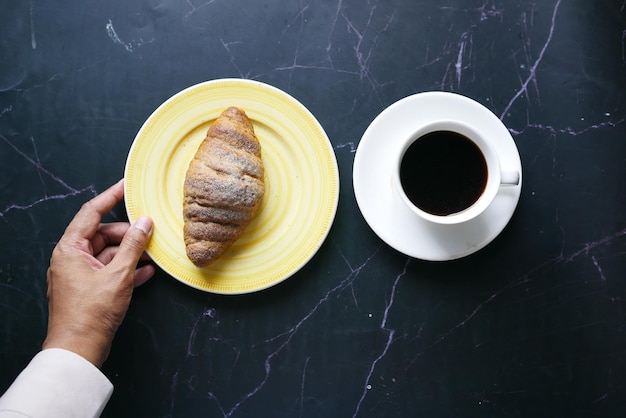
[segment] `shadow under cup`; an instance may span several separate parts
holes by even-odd
[[[425,220],[441,224],[456,224],[474,219],[487,209],[495,197],[501,185],[514,185],[519,183],[519,172],[502,172],[498,155],[486,138],[467,124],[457,121],[445,120],[431,123],[418,129],[405,143],[398,157],[394,177],[396,188],[400,196],[408,207]]]

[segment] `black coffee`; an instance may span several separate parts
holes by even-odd
[[[443,216],[459,212],[469,207],[478,200],[485,188],[487,180],[487,167],[485,159],[479,148],[469,139],[463,135],[452,131],[434,131],[424,135],[409,146],[402,159],[400,169],[400,180],[404,191],[409,199],[419,208],[429,213]]]

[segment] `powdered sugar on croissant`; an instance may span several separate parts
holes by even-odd
[[[244,111],[236,107],[229,107],[212,124],[189,166],[185,177],[183,209],[184,227],[184,239],[188,258],[198,267],[207,266],[216,259],[241,236],[244,230],[257,213],[264,195],[264,169],[261,157],[261,146],[254,132],[253,126]]]

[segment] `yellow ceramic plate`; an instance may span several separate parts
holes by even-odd
[[[243,294],[267,288],[280,282],[297,272],[316,253],[328,234],[337,209],[339,188],[338,168],[332,145],[320,124],[302,104],[281,90],[259,82],[240,79],[221,79],[202,83],[183,90],[166,101],[148,118],[136,136],[129,153],[125,170],[125,200],[129,219],[133,221],[145,213],[154,219],[155,229],[147,251],[157,265],[181,282],[198,289],[218,294]],[[262,148],[262,158],[265,168],[265,194],[260,211],[241,237],[217,261],[205,268],[196,268],[186,256],[183,235],[182,203],[184,178],[188,165],[209,127],[224,109],[232,105],[245,110],[252,123]]]

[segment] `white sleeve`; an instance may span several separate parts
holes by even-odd
[[[27,417],[34,418],[44,417],[53,418],[62,417],[66,418],[77,417],[99,417],[114,390],[110,381],[103,375],[99,369],[78,354],[62,349],[46,349],[37,354],[0,399],[0,418],[18,417],[23,418]]]

